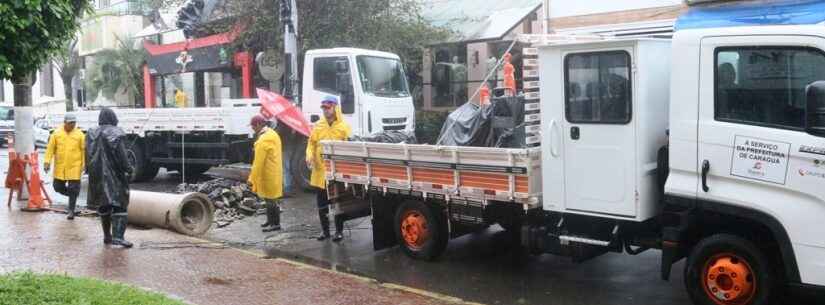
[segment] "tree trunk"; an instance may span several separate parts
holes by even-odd
[[[61,78],[63,82],[64,88],[64,92],[66,100],[65,99],[66,112],[72,112],[73,110],[73,93],[74,89],[72,86],[72,78],[71,76],[67,78],[61,75]]]
[[[15,121],[14,144],[14,148],[18,155],[22,156],[31,154],[34,150],[33,117],[33,111],[31,93],[31,87],[34,82],[34,73],[23,76],[13,76],[14,96],[14,117]],[[23,187],[23,192],[18,196],[18,200],[28,200],[28,191],[27,187]],[[31,173],[31,169],[26,166],[26,177],[30,177]]]

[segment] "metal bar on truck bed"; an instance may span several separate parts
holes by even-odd
[[[184,163],[191,164],[215,165],[226,164],[231,162],[225,159],[210,159],[190,158],[186,158]],[[156,157],[151,159],[152,162],[164,164],[177,164],[182,163],[183,159],[179,158],[160,158]]]

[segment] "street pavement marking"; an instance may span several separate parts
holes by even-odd
[[[273,259],[277,261],[289,264],[297,267],[327,272],[368,283],[373,283],[379,286],[390,289],[411,293],[454,304],[469,305],[484,305],[483,303],[467,302],[460,298],[402,285],[390,283],[382,283],[375,279],[354,274],[317,266],[297,261],[284,258],[272,258],[261,253],[229,246],[228,248],[236,251],[262,259]],[[213,243],[216,245],[224,245],[224,244],[188,235],[181,235],[194,241],[209,243]]]

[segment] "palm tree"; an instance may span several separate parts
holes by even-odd
[[[95,54],[94,59],[95,63],[88,73],[87,80],[87,88],[90,97],[97,97],[100,93],[106,98],[112,100],[119,94],[127,94],[133,96],[136,104],[140,103],[143,99],[144,94],[143,89],[143,82],[142,67],[146,60],[146,55],[144,49],[137,49],[133,48],[133,40],[129,39],[124,41],[116,37],[120,46],[116,49],[109,49],[101,51]]]

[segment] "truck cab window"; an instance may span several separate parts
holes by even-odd
[[[347,57],[324,57],[314,59],[314,89],[323,92],[333,95],[341,96],[343,92],[339,92],[340,87],[338,83],[340,79],[338,73],[336,63],[341,61],[349,63]],[[344,114],[350,114],[354,112],[354,99],[350,98],[346,98],[342,96],[341,99],[341,106]],[[353,93],[352,83],[350,80],[348,93]]]
[[[630,55],[622,50],[605,52],[568,55],[565,59],[565,105],[567,120],[572,123],[626,124],[631,121],[631,104]]]
[[[805,125],[805,87],[815,81],[825,79],[825,54],[815,49],[796,47],[735,47],[717,49],[716,54],[715,85],[715,120],[788,129],[803,129]]]

